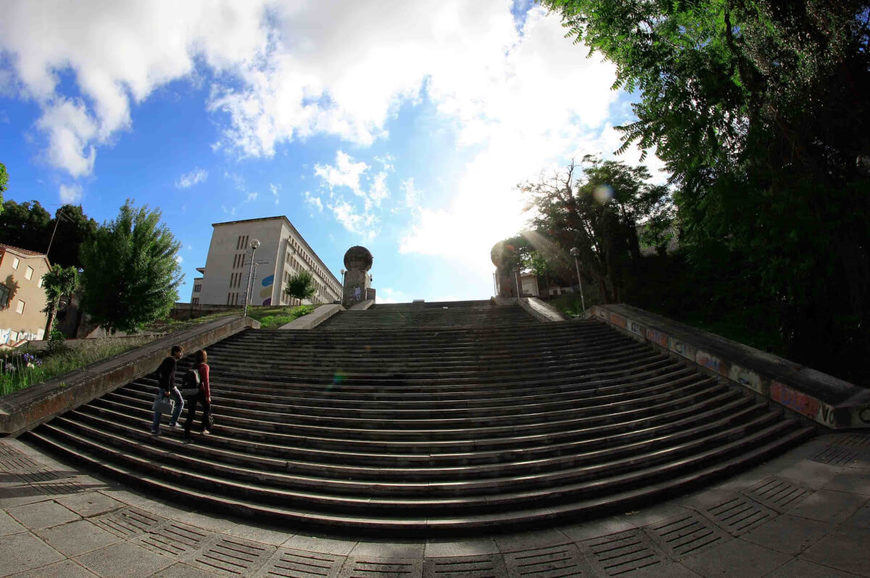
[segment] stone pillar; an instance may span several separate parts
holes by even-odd
[[[346,309],[366,299],[374,299],[375,292],[370,286],[372,278],[368,272],[373,264],[373,257],[367,249],[361,246],[354,246],[347,251],[344,257],[345,268],[342,304]]]

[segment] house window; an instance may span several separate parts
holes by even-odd
[[[16,311],[19,314],[23,314],[23,313],[25,309],[25,302],[19,299],[17,302],[17,306]]]
[[[25,274],[25,278],[26,280],[30,280],[32,278],[33,272],[34,271],[32,267],[28,266],[27,266]]]
[[[4,309],[8,306],[9,294],[10,292],[8,287],[0,283],[0,309]]]
[[[198,284],[198,283],[194,285],[193,291],[197,293],[201,292],[201,284]]]
[[[20,262],[18,258],[16,256],[14,259],[13,257],[12,267],[13,269],[17,270]]]

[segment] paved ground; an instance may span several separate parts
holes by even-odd
[[[450,541],[390,542],[344,540],[288,531],[210,515],[159,501],[64,465],[16,440],[0,439],[0,576],[78,577],[83,576],[163,577],[233,575],[256,576],[410,576],[472,577],[495,576],[739,576],[825,577],[870,576],[870,435],[845,433],[824,435],[777,459],[710,489],[634,512],[537,532]]]

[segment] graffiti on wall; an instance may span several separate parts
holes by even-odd
[[[629,326],[629,330],[633,333],[639,336],[643,337],[644,333],[644,328],[639,324],[637,322],[631,321]]]
[[[732,365],[728,374],[728,377],[732,380],[745,386],[759,393],[764,394],[764,383],[761,377],[755,372],[737,365]]]
[[[815,420],[819,418],[822,404],[819,400],[815,398],[793,389],[778,381],[774,380],[771,382],[770,395],[771,399],[784,406],[805,416]]]
[[[646,339],[664,348],[668,348],[668,335],[664,333],[657,330],[651,329],[646,329]]]
[[[627,320],[623,317],[615,313],[610,313],[610,320],[612,324],[621,328],[626,329],[627,327]]]
[[[259,292],[259,296],[262,301],[261,305],[267,306],[271,304],[272,287],[274,282],[274,274],[264,278],[261,282],[262,287]]]
[[[706,352],[700,350],[696,352],[695,362],[699,365],[722,375],[728,375],[728,363]]]

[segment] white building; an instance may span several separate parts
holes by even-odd
[[[284,290],[290,277],[303,270],[309,271],[314,279],[316,291],[310,302],[329,303],[341,300],[342,291],[340,282],[320,259],[285,216],[277,216],[213,224],[213,232],[205,267],[196,269],[203,275],[195,279],[190,303],[205,305],[244,305],[249,274],[253,271],[252,287],[250,305],[298,305],[300,300],[287,297]],[[259,246],[253,253],[251,246],[253,239],[259,240]],[[254,256],[253,270],[250,265],[252,252]]]

